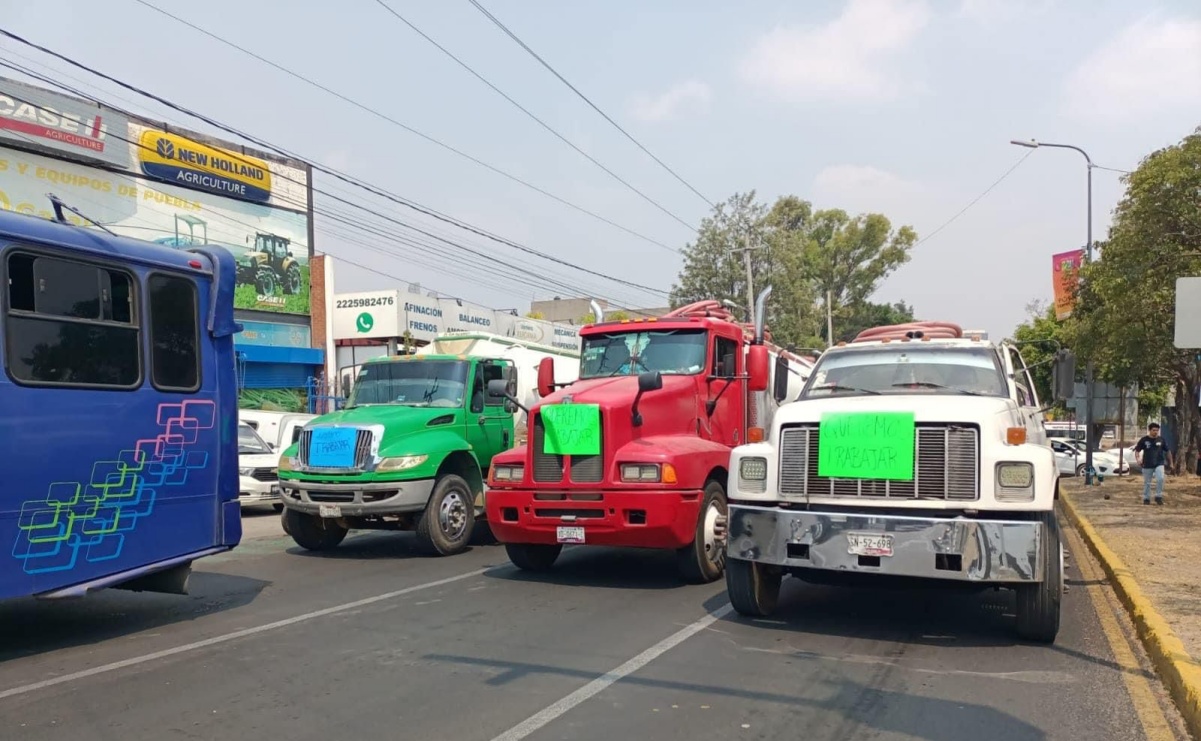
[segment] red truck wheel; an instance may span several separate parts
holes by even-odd
[[[505,548],[508,556],[512,563],[522,570],[534,572],[541,572],[549,570],[557,559],[562,549],[562,545],[536,544],[506,544]]]
[[[719,533],[720,524],[727,515],[727,501],[723,486],[718,481],[711,481],[707,483],[696,525],[693,543],[677,551],[678,566],[684,579],[690,583],[707,583],[715,581],[722,576],[725,566],[725,549],[724,542]]]

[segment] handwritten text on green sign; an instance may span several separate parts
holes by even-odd
[[[601,453],[601,422],[599,404],[554,404],[541,407],[541,413],[545,429],[544,442],[544,453],[560,455],[597,455]]]
[[[915,422],[913,412],[824,412],[820,422],[818,473],[820,477],[912,481],[914,476],[915,438]]]

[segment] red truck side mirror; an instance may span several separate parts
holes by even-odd
[[[540,362],[538,366],[537,387],[540,397],[544,398],[553,393],[555,384],[554,365],[553,357],[544,357]]]
[[[749,378],[748,383],[749,390],[755,392],[763,391],[768,388],[769,370],[769,353],[766,345],[751,345],[748,350],[747,357],[747,373]]]

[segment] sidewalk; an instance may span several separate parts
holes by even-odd
[[[1061,507],[1100,562],[1117,596],[1129,612],[1142,643],[1194,736],[1201,739],[1201,667],[1193,657],[1201,657],[1201,522],[1201,483],[1196,476],[1170,477],[1164,487],[1165,506],[1142,505],[1142,477],[1108,478],[1099,486],[1085,487],[1082,479],[1061,479]]]

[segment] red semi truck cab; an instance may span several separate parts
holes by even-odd
[[[530,408],[529,442],[493,458],[485,504],[489,525],[515,565],[532,572],[551,568],[565,544],[675,549],[682,575],[691,582],[710,582],[722,577],[725,560],[724,535],[729,458],[732,447],[758,438],[773,409],[785,398],[794,398],[807,376],[808,363],[764,342],[763,314],[770,287],[758,297],[755,331],[735,322],[719,302],[701,302],[659,318],[600,322],[583,328],[579,380],[556,389],[550,357],[539,366],[539,403]],[[765,393],[775,377],[772,395]]]

